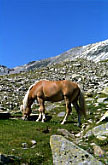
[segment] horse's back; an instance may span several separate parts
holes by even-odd
[[[52,99],[53,98],[55,100],[62,100],[65,95],[70,96],[77,91],[79,91],[79,88],[77,84],[69,80],[53,81],[46,80],[42,80],[37,83],[35,85],[32,90],[33,92],[36,96],[50,99],[50,98]]]
[[[64,95],[72,95],[74,92],[79,91],[79,87],[78,87],[77,83],[73,82],[69,80],[63,80],[62,83],[62,90]]]
[[[33,87],[31,92],[34,93],[32,94],[38,96],[36,97],[41,97],[45,99],[46,98],[48,98],[59,95],[59,94],[61,90],[60,86],[57,82],[57,81],[42,80],[39,81],[39,82],[34,85],[34,87]]]
[[[56,96],[57,98],[57,96],[63,99],[64,96],[69,96],[73,97],[73,95],[77,95],[78,94],[80,89],[79,90],[78,84],[69,80],[52,81],[45,81],[44,79],[43,84],[43,90],[45,95],[50,97],[52,96]]]
[[[48,98],[52,98],[54,100],[59,100],[63,99],[63,95],[62,95],[60,83],[57,82],[59,81],[43,81],[43,92],[45,97]]]

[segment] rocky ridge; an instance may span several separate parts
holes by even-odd
[[[23,72],[31,70],[38,68],[46,67],[47,66],[51,66],[51,65],[60,63],[64,61],[70,61],[68,60],[72,61],[73,59],[80,58],[85,58],[89,60],[91,60],[95,62],[98,62],[103,60],[108,59],[108,40],[104,40],[106,41],[98,42],[93,44],[89,44],[85,46],[76,47],[69,50],[57,56],[53,57],[38,61],[34,61],[30,62],[27,64],[20,66],[18,66],[12,69],[7,68],[7,67],[0,69],[0,75],[7,74],[7,73],[12,74]]]

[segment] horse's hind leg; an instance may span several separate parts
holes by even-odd
[[[78,126],[81,126],[81,121],[80,112],[80,108],[77,102],[73,102],[73,104],[77,112],[78,116]]]
[[[36,119],[37,122],[41,120],[41,118],[43,123],[45,119],[45,108],[43,99],[42,99],[38,97],[37,99],[40,106],[39,109],[39,116],[37,120]]]
[[[64,96],[65,101],[66,105],[66,114],[61,124],[63,125],[66,121],[68,117],[68,116],[72,110],[71,105],[71,103],[68,97],[66,96]]]

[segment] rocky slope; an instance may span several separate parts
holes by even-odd
[[[62,62],[59,64],[54,64],[48,67],[49,66],[38,69],[33,69],[35,70],[27,72],[23,72],[19,74],[13,74],[2,76],[0,78],[0,109],[7,109],[11,110],[14,109],[18,109],[22,99],[29,86],[35,82],[36,81],[42,79],[56,80],[63,79],[69,79],[77,82],[86,93],[88,90],[93,91],[93,93],[99,92],[104,88],[108,86],[108,65],[107,61],[95,63],[92,61],[87,60],[83,59],[77,59],[72,61]]]
[[[32,62],[24,66],[26,71],[27,72],[22,72],[23,70],[19,73],[19,69],[16,67],[17,73],[11,71],[12,74],[0,75],[0,111],[3,112],[8,110],[8,112],[13,113],[19,112],[19,108],[22,102],[24,96],[28,88],[32,84],[36,81],[41,79],[56,80],[69,79],[78,83],[85,94],[86,103],[87,107],[87,120],[85,120],[78,134],[72,131],[68,133],[69,132],[64,132],[68,130],[63,130],[61,134],[67,138],[69,134],[69,139],[79,146],[97,158],[98,160],[97,162],[102,160],[103,164],[108,164],[108,126],[105,121],[108,121],[108,69],[107,50],[107,41],[98,44],[93,44],[95,48],[93,49],[92,45],[88,47],[83,48],[82,55],[80,59],[78,55],[74,57],[75,49],[81,53],[81,47],[77,48],[74,48],[73,58],[70,58],[72,54],[67,56],[66,54],[61,56],[62,55],[52,58],[48,59],[43,62],[43,67],[41,62]],[[62,110],[63,103],[59,102],[61,103],[56,103],[52,104],[46,103],[46,112],[52,113],[53,109],[56,108],[60,110],[64,111],[64,106]],[[92,51],[98,54],[104,52],[104,56],[96,56],[99,58],[95,58],[95,55],[92,54]],[[88,155],[91,157],[89,154],[84,154],[84,156],[83,164],[88,159]],[[68,149],[66,147],[67,151],[60,154],[61,156],[65,155],[69,156],[68,153]],[[85,57],[84,50],[88,50],[88,59],[83,57]],[[79,156],[82,160],[83,157],[77,155],[73,154],[78,161]],[[75,122],[71,125],[77,124],[76,123],[77,118],[71,118]],[[35,64],[38,65],[38,69],[34,67]],[[56,115],[60,115],[65,113],[61,112],[60,114],[53,114]],[[32,108],[36,109],[35,103]],[[29,66],[31,69],[25,68]],[[63,142],[60,143],[64,145],[64,139]],[[54,161],[56,161],[55,155],[54,157]],[[70,156],[68,161],[74,161],[70,160]],[[64,59],[61,61],[61,57]],[[54,142],[55,146],[57,144]],[[71,143],[73,147],[75,146]],[[101,50],[98,49],[101,47]],[[92,56],[92,61],[91,59]]]
[[[88,90],[93,91],[93,93],[99,92],[103,89],[108,86],[108,65],[107,61],[106,61],[95,63],[92,61],[87,60],[83,59],[77,59],[72,61],[62,62],[59,64],[54,64],[50,66],[44,67],[39,69],[35,69],[32,71],[27,72],[23,72],[19,74],[13,74],[2,76],[0,78],[0,109],[7,109],[11,110],[14,109],[18,109],[19,104],[21,104],[22,96],[24,96],[25,92],[26,90],[27,92],[28,87],[36,81],[42,79],[56,80],[63,79],[69,79],[78,82],[78,83],[85,92],[90,91]]]

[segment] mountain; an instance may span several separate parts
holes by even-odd
[[[3,140],[3,135],[7,144],[11,134],[18,128],[18,134],[20,132],[20,137],[28,136],[28,140],[24,141],[17,139],[17,135],[13,136],[10,143],[11,147],[8,151],[9,156],[7,158],[13,162],[14,158],[17,165],[16,161],[23,163],[29,164],[33,159],[33,164],[40,164],[36,162],[41,162],[41,164],[45,164],[45,160],[50,160],[51,158],[43,152],[39,152],[39,156],[33,153],[35,148],[36,150],[36,146],[31,144],[31,143],[31,135],[29,139],[28,132],[24,130],[26,129],[30,131],[34,129],[34,133],[32,139],[35,139],[36,135],[37,134],[41,133],[42,137],[40,136],[38,137],[36,145],[39,145],[40,149],[44,144],[46,152],[50,144],[53,151],[49,150],[49,156],[53,155],[53,161],[54,163],[58,161],[60,162],[69,162],[69,164],[82,164],[108,164],[108,59],[108,41],[104,41],[102,42],[85,46],[74,48],[58,56],[39,61],[33,61],[23,66],[17,67],[12,70],[4,66],[0,66],[2,73],[9,73],[22,72],[18,74],[11,74],[0,76],[0,115],[1,133],[1,137]],[[69,118],[65,126],[62,125],[60,130],[60,126],[59,122],[63,119],[65,109],[64,102],[57,102],[52,103],[48,102],[45,102],[46,114],[48,119],[46,124],[41,124],[34,121],[23,122],[21,119],[22,115],[20,110],[20,106],[25,95],[29,87],[33,84],[40,79],[55,80],[61,80],[66,79],[74,81],[78,84],[85,95],[86,104],[87,112],[87,117],[85,121],[81,117],[82,124],[81,128],[78,128],[77,123],[77,114],[73,107],[72,115]],[[33,117],[37,117],[39,105],[38,106],[35,101],[32,107],[33,113],[30,119],[36,119]],[[7,151],[7,146],[2,144],[1,149],[4,153],[0,154],[3,160],[8,160],[3,156]],[[24,146],[20,144],[27,144],[27,153],[31,153],[31,155],[24,154],[23,150]],[[63,138],[58,139],[57,137],[59,134],[72,141],[69,142]],[[49,136],[54,135],[58,135],[50,141],[46,141],[45,138],[49,139]],[[3,116],[7,119],[6,114],[9,118],[9,113],[11,120],[3,120]],[[31,69],[33,71],[24,72]],[[42,146],[39,144],[43,140]],[[12,152],[13,147],[16,152]],[[12,159],[9,157],[12,153]],[[15,142],[19,142],[16,146]],[[30,157],[30,160],[25,158]],[[96,158],[91,157],[90,154]],[[96,159],[100,161],[96,162]],[[104,163],[100,163],[101,160]],[[52,163],[49,161],[50,164],[54,164]],[[5,134],[7,138],[5,139]],[[46,127],[48,124],[48,128]],[[17,149],[19,146],[19,150]]]
[[[64,53],[60,54],[60,55],[55,57],[52,62],[53,63],[59,63],[61,61],[74,60],[72,59],[79,58],[87,58],[89,60],[94,60],[92,61],[97,62],[99,61],[108,59],[108,40],[107,40],[100,42],[92,44],[91,44],[84,46],[76,47],[69,50]]]
[[[10,70],[10,69],[5,66],[1,65],[0,66],[0,75],[8,74]]]
[[[99,61],[108,59],[108,40],[104,40],[106,41],[99,42],[92,44],[91,44],[84,46],[76,47],[69,50],[57,56],[53,57],[38,61],[33,61],[27,64],[20,66],[18,66],[12,69],[11,70],[5,67],[1,70],[0,68],[0,74],[7,74],[9,72],[10,74],[22,72],[32,70],[36,68],[44,67],[49,66],[53,64],[62,63],[60,62],[67,61],[71,61],[75,59],[76,58],[85,58],[89,60],[94,60],[92,61],[97,62]]]

